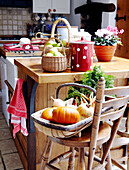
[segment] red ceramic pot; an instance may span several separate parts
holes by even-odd
[[[93,68],[93,52],[94,42],[83,40],[77,40],[79,41],[71,42],[71,70],[76,71],[82,71],[84,72],[88,70],[92,70]]]

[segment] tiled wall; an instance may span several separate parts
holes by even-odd
[[[0,7],[0,35],[27,35],[27,23],[31,23],[31,13],[29,8],[14,8]]]

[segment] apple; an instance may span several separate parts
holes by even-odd
[[[46,46],[55,44],[56,42],[51,40],[47,42],[46,45]]]
[[[53,48],[54,47],[50,44],[46,46],[48,47],[51,48],[49,47]]]
[[[49,51],[50,52],[54,52],[58,51],[57,47],[52,47],[54,48],[50,48]]]
[[[54,47],[60,47],[61,46],[60,43],[56,43],[51,45]]]
[[[54,53],[54,56],[60,56],[58,57],[64,56],[59,52],[58,51]]]
[[[53,54],[51,53],[47,53],[46,56],[53,56]]]
[[[62,42],[63,46],[66,47],[68,46],[68,40],[67,39],[63,39]]]

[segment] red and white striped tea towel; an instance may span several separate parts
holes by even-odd
[[[11,115],[11,122],[14,126],[13,133],[13,137],[15,138],[16,133],[21,130],[21,131],[26,137],[28,134],[28,132],[26,126],[27,112],[26,105],[24,99],[22,88],[23,82],[25,80],[19,79],[18,78],[15,90],[10,104],[7,109],[7,110]]]

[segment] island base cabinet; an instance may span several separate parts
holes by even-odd
[[[35,101],[34,106],[35,104],[35,111],[37,111],[47,107],[51,107],[52,105],[51,95],[54,99],[56,96],[56,90],[59,85],[65,83],[70,83],[75,81],[75,77],[76,76],[71,76],[68,80],[61,78],[61,81],[55,80],[54,84],[50,81],[47,81],[45,77],[44,80],[45,81],[48,83],[41,83],[37,81],[38,83],[38,84],[35,95]],[[36,143],[35,149],[36,151],[36,170],[40,169],[40,165],[43,154],[44,149],[46,142],[46,136],[41,132],[39,132],[35,127]],[[68,148],[54,143],[53,145],[50,159],[62,153],[63,152],[68,150]],[[119,75],[117,79],[115,79],[115,86],[124,85],[125,85],[128,83],[127,79],[123,78],[119,77]],[[120,156],[123,154],[123,148],[119,148],[116,150],[111,151],[112,155],[113,158],[117,158],[115,157]],[[59,98],[63,99],[67,96],[68,88],[69,87],[65,87],[61,89],[59,94]],[[28,79],[32,79],[28,76],[26,74],[24,78],[23,74],[24,76],[24,72],[23,70],[19,68],[20,74],[19,73],[19,78],[25,79],[26,82],[27,80]],[[58,163],[57,166],[58,167],[62,170],[65,170],[68,164],[68,160],[67,163],[61,162],[63,163]],[[27,145],[27,151],[29,148],[30,154],[34,154],[35,153],[31,152],[30,146]],[[79,81],[82,77],[82,75],[81,74],[77,80],[76,78],[76,81]],[[102,154],[101,153],[101,150],[98,149],[98,155]],[[32,73],[32,76],[31,76],[34,82],[35,79]],[[31,86],[31,80],[29,83],[29,86]],[[75,162],[75,170],[76,168],[76,160]],[[27,159],[29,156],[30,155],[27,155]],[[49,75],[48,78],[50,80]],[[33,160],[29,160],[32,161],[33,163]],[[30,123],[29,120],[28,123]],[[30,116],[29,114],[28,116]],[[31,142],[33,142],[32,140]]]

